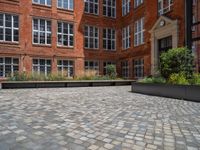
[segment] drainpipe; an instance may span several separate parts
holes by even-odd
[[[192,20],[193,16],[192,8],[193,6],[193,0],[185,0],[185,19],[186,17],[185,22],[186,30],[185,28],[186,36],[186,41],[185,39],[186,43],[186,45],[191,51],[192,47],[192,30],[193,18]]]

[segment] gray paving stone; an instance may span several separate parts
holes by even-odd
[[[101,150],[110,149],[114,150],[149,149],[166,149],[189,150],[196,150],[200,149],[200,103],[191,102],[167,98],[157,97],[131,93],[129,85],[120,87],[100,87],[74,88],[34,89],[2,90],[0,92],[0,150],[48,150],[78,150],[97,149]]]

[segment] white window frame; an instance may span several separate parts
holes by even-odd
[[[130,7],[131,3],[130,5],[130,0],[122,0],[122,16],[123,16],[127,15],[130,11]]]
[[[133,61],[134,65],[133,63],[134,67],[134,78],[138,78],[137,79],[145,77],[144,76],[144,59],[136,59]],[[140,71],[142,72],[139,72]]]
[[[86,60],[85,62],[85,66],[84,64],[85,71],[88,71],[93,70],[97,71],[97,74],[99,74],[99,61],[95,60]],[[93,65],[91,67],[90,64],[92,61]],[[86,61],[88,65],[86,67]],[[95,65],[96,63],[97,65],[98,66]]]
[[[168,4],[165,8],[164,5],[164,1],[166,0],[158,0],[158,14],[161,15],[162,15],[170,11],[171,11],[173,3],[173,0],[167,0]],[[159,4],[161,8],[159,10]]]
[[[0,57],[1,58],[3,59],[3,63],[0,62],[0,66],[4,67],[3,68],[3,76],[0,76],[0,78],[4,78],[7,77],[5,72],[6,68],[5,70],[6,66],[10,65],[11,67],[11,71],[10,69],[11,73],[10,71],[11,74],[9,75],[13,76],[14,74],[14,66],[17,67],[18,67],[18,72],[19,70],[19,58],[13,57]],[[11,60],[11,64],[6,64],[5,62],[5,58],[10,58]],[[18,64],[15,64],[13,60],[15,59],[18,59]]]
[[[143,4],[144,0],[134,0],[134,8],[136,8],[142,4]]]
[[[48,71],[47,67],[50,67],[51,68],[50,73],[51,73],[52,69],[52,61],[53,60],[49,59],[44,58],[46,59],[40,58],[33,58],[32,61],[32,73],[34,73],[41,74],[40,65],[41,67],[40,60],[45,60],[45,65],[44,63],[45,70],[44,74],[45,74],[46,77],[48,74],[47,69]],[[36,65],[35,63],[34,65],[33,60],[37,60],[38,62]],[[46,63],[48,62],[46,61],[50,61],[51,63],[50,65]],[[34,67],[37,67],[37,71],[34,71]]]
[[[50,0],[50,4],[47,3],[48,0],[45,0],[45,4],[42,4],[41,1],[42,0],[37,0],[37,2],[34,1],[36,0],[32,0],[32,3],[41,5],[51,6],[52,2],[52,0]]]
[[[58,21],[57,24],[57,46],[61,46],[72,47],[70,48],[74,47],[74,26],[72,23],[70,23]],[[64,45],[64,36],[67,36],[68,40],[67,45]],[[64,24],[66,24],[68,29],[67,28],[68,32],[67,30],[68,33],[64,33]],[[60,29],[63,31],[59,32],[58,29],[58,24],[61,23],[62,28]],[[61,36],[62,44],[59,44],[58,37],[60,34]],[[70,45],[70,37],[72,37],[73,39],[73,45]],[[73,34],[70,33],[70,28],[71,30],[70,26],[72,25],[73,27],[72,28]]]
[[[57,62],[57,69],[60,70],[58,69],[60,66],[62,75],[62,76],[66,76],[64,74],[64,69],[67,68],[66,70],[67,72],[67,77],[73,77],[74,75],[74,60],[70,60],[58,59],[60,60],[56,60],[58,61],[56,62],[61,61],[61,65],[59,65]],[[62,62],[67,61],[68,63],[68,65],[64,65],[64,63]],[[71,69],[70,71],[71,67],[73,71],[73,72],[71,76]],[[72,62],[72,65],[70,65],[70,62]],[[58,72],[59,74],[59,71]]]
[[[87,49],[99,49],[99,28],[94,26],[86,25],[84,28],[84,47]],[[93,47],[90,47],[90,39],[93,39]],[[87,38],[88,40],[88,47],[86,47],[85,43]],[[92,36],[90,35],[91,29],[91,27],[93,31],[93,35]],[[86,30],[85,32],[86,27],[87,29],[87,31],[88,35],[85,35]],[[95,36],[95,31],[97,28],[97,36]],[[97,42],[97,47],[95,47],[96,43],[95,45],[95,39]]]
[[[4,13],[0,13],[1,14],[3,15],[3,26],[0,26],[1,29],[3,29],[3,40],[0,40],[0,42],[6,42],[19,43],[19,16],[17,15],[8,14]],[[9,15],[11,16],[11,27],[6,27],[6,17],[4,16]],[[6,29],[11,29],[11,41],[7,41],[6,38]],[[18,41],[14,41],[14,31],[17,30],[18,32]],[[18,17],[18,27],[14,27],[14,17]]]
[[[86,3],[88,7],[88,11],[85,10],[87,9],[84,9],[84,12],[89,14],[98,15],[99,15],[99,0],[96,1],[98,2],[94,2],[95,0],[94,1],[88,0],[84,0],[85,4],[85,8],[86,8]],[[93,5],[93,9],[92,7],[93,11],[94,12],[90,12],[91,9],[90,8],[91,5]],[[97,13],[95,13],[95,6],[97,6]]]
[[[34,44],[43,45],[51,45],[52,43],[52,22],[49,20],[37,18],[33,18],[32,21],[32,43]],[[41,31],[40,28],[40,24],[41,20],[44,20],[45,22],[45,31]],[[45,43],[40,43],[40,33],[45,33]],[[34,32],[37,32],[38,34],[38,41],[36,44],[34,41]],[[38,20],[38,30],[35,30],[34,27],[34,21],[35,19]],[[51,31],[48,31],[47,28],[47,21],[49,21],[51,25]],[[50,40],[51,41],[50,44],[47,43],[47,34],[50,34],[51,35]]]
[[[116,18],[116,0],[109,0],[111,1],[111,5],[108,5],[108,0],[103,0],[103,15],[107,17]],[[111,15],[110,17],[108,13],[110,8]],[[104,9],[105,11],[106,14],[104,14]],[[114,13],[113,11],[114,8]],[[107,3],[104,3],[105,2]]]
[[[60,0],[61,1],[61,5],[63,6],[59,6],[59,0],[58,0],[57,1],[57,8],[59,8],[68,10],[72,10],[73,12],[74,8],[74,0]],[[65,8],[64,6],[64,2],[68,4],[66,5],[69,7]],[[71,1],[72,3],[72,8],[70,7],[71,5]],[[65,2],[66,1],[68,2]]]
[[[134,45],[135,47],[140,45],[144,44],[144,31],[145,33],[144,24],[144,17],[142,17],[142,18],[138,20],[135,22],[134,31]]]
[[[122,61],[121,64],[122,77],[125,78],[129,78],[129,62],[127,61]]]
[[[122,31],[122,46],[124,50],[130,48],[131,46],[131,30],[130,25],[128,26],[123,28]]]
[[[115,51],[116,49],[116,30],[111,28],[104,28],[103,31],[103,43],[104,43],[105,40],[106,44],[106,48],[105,49],[104,44],[103,46],[104,49],[108,51]],[[111,42],[111,49],[108,49],[108,43],[109,39]],[[112,30],[109,32],[111,32],[111,36],[110,34],[111,39],[107,38],[109,37],[108,34],[108,30]],[[106,31],[106,37],[104,37],[104,31]],[[113,41],[114,43],[114,49],[112,48],[113,46]],[[113,31],[114,33],[114,40],[113,37]]]

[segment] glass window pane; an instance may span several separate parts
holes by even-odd
[[[6,14],[5,17],[6,21],[5,19],[5,27],[11,27],[12,25],[12,24],[11,17],[12,19],[11,15]]]
[[[0,65],[0,77],[3,77],[4,75],[4,74],[3,71],[4,73],[3,65]]]
[[[0,40],[3,40],[3,34],[4,36],[3,32],[3,28],[0,28]]]
[[[5,41],[12,41],[12,35],[11,37],[12,33],[11,29],[6,29],[5,32]]]
[[[13,16],[14,26],[16,28],[20,27],[19,26],[19,20],[18,16]]]
[[[14,41],[19,41],[19,31],[18,30],[14,30]]]
[[[4,17],[3,16],[5,15],[1,14],[0,15],[0,26],[3,26],[3,19]]]

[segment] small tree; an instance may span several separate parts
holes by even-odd
[[[117,77],[116,66],[114,65],[108,65],[106,66],[107,74],[110,78],[115,79]]]
[[[170,75],[174,73],[177,73],[184,72],[187,78],[191,78],[192,75],[194,70],[194,57],[189,49],[183,47],[181,48],[177,48],[171,49],[166,52],[163,52],[160,57],[160,71],[162,76],[166,78],[169,78]]]

